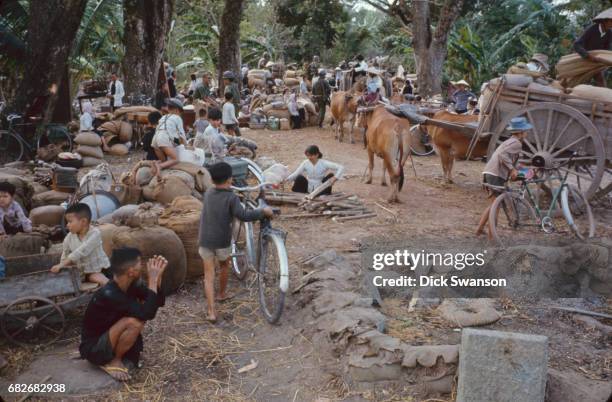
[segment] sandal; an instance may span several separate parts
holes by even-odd
[[[118,381],[123,381],[121,382],[127,381],[131,379],[131,377],[129,374],[127,369],[125,368],[113,366],[99,366],[101,369],[114,379]]]

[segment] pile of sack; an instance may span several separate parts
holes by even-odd
[[[282,94],[271,94],[267,95],[263,94],[258,95],[253,97],[250,107],[251,116],[264,116],[268,119],[273,118],[280,119],[282,125],[284,120],[286,120],[286,124],[289,124],[290,114],[288,108],[287,101]],[[303,108],[305,111],[306,117],[303,123],[308,126],[313,126],[318,124],[318,113],[314,104],[308,96],[300,95],[297,99],[298,108]]]
[[[127,155],[130,147],[133,134],[133,129],[131,124],[126,121],[116,120],[112,120],[102,124],[99,128],[99,130],[103,131],[103,135],[109,148],[108,154],[119,156]]]
[[[82,166],[89,167],[96,166],[104,162],[104,156],[102,148],[102,140],[98,134],[94,132],[81,132],[75,137],[74,141],[77,145],[75,151],[79,155],[82,160]]]

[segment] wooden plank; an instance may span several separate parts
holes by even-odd
[[[8,277],[0,280],[0,306],[5,306],[19,298],[31,296],[49,297],[76,294],[72,278],[71,270],[65,269],[56,274],[46,271],[23,275]]]
[[[36,254],[34,255],[16,257],[10,257],[6,259],[6,275],[7,277],[48,270],[54,265],[60,262],[61,254]]]

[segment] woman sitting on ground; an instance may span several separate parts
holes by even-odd
[[[153,147],[158,160],[156,164],[158,174],[164,169],[169,168],[179,163],[176,147],[182,144],[186,144],[186,138],[182,119],[180,115],[183,109],[183,103],[177,99],[173,98],[167,101],[168,109],[168,114],[162,116],[158,123],[151,145]]]
[[[342,165],[326,160],[322,159],[323,156],[317,145],[311,145],[306,149],[305,154],[307,158],[300,165],[285,181],[290,182],[294,182],[292,189],[293,192],[306,193],[310,193],[323,183],[330,180],[332,185],[341,177],[344,170]],[[320,194],[331,194],[332,187],[330,186]]]

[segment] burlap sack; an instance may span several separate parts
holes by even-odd
[[[154,177],[152,168],[148,166],[143,166],[138,169],[137,170],[134,179],[135,183],[141,186],[144,186],[148,184],[152,179]]]
[[[109,152],[109,154],[116,156],[123,156],[128,154],[129,150],[127,146],[123,144],[116,144],[112,146],[111,145]]]
[[[159,224],[173,231],[181,239],[186,257],[186,277],[189,279],[198,277],[203,275],[202,260],[198,253],[199,241],[198,237],[200,216],[201,212],[197,210],[183,210],[176,207],[169,206],[159,218]]]
[[[445,299],[437,309],[441,316],[454,325],[462,328],[465,327],[487,325],[495,322],[501,318],[501,314],[494,308],[494,301],[491,299]]]
[[[120,124],[119,136],[119,140],[123,143],[130,141],[131,141],[133,133],[133,128],[132,126],[129,122],[123,121]]]
[[[121,207],[109,214],[108,214],[101,218],[97,219],[98,224],[109,224],[126,225],[128,220],[132,218],[136,212],[138,210],[139,206],[135,204],[129,204]]]
[[[26,180],[22,177],[16,175],[4,173],[0,173],[0,182],[7,182],[12,184],[15,186],[16,190],[14,199],[24,208],[28,211],[32,206],[32,198],[35,193],[34,189],[29,181]]]
[[[284,81],[285,85],[288,87],[294,87],[299,85],[300,83],[298,79],[292,78],[286,78]]]
[[[166,205],[171,203],[176,196],[184,196],[192,194],[192,188],[186,184],[184,180],[177,176],[173,175],[169,175],[161,178],[157,177],[153,178],[149,184],[143,188],[143,197],[149,201],[155,201]]]
[[[118,135],[121,127],[121,122],[112,120],[104,123],[100,125],[99,130],[111,133],[115,135]]]
[[[164,208],[161,204],[157,204],[146,202],[139,205],[137,209],[131,218],[126,221],[127,226],[134,227],[134,228],[141,227],[157,226],[158,224],[159,216],[164,212]]]
[[[18,234],[7,237],[0,242],[0,255],[6,258],[11,257],[15,257],[38,254],[44,253],[45,249],[50,245],[46,238],[39,233],[18,233]]]
[[[180,170],[189,173],[194,177],[195,183],[195,190],[201,193],[205,192],[209,188],[213,187],[213,183],[210,174],[206,168],[189,163],[182,162],[171,167],[175,170]]]
[[[32,182],[30,183],[33,190],[33,195],[48,191],[51,189],[46,186],[36,182]]]
[[[32,209],[30,212],[29,217],[33,225],[40,225],[53,226],[60,225],[64,214],[65,210],[62,206],[56,205],[47,205]]]
[[[102,143],[101,137],[97,134],[93,132],[80,132],[74,140],[75,144],[95,147],[101,147]]]
[[[71,194],[52,190],[44,192],[34,195],[31,200],[32,208],[34,208],[49,205],[59,205],[68,199]]]
[[[108,257],[110,259],[112,255],[112,251],[114,247],[113,240],[114,235],[120,232],[129,230],[129,228],[125,226],[118,226],[111,223],[101,224],[97,227],[100,230],[103,244],[103,248],[105,253]]]
[[[169,209],[170,208],[181,211],[201,211],[203,207],[203,202],[192,196],[179,196],[181,197],[176,197],[170,205]]]
[[[612,89],[607,88],[588,85],[578,85],[571,90],[571,95],[573,95],[588,99],[593,101],[597,101],[609,103],[612,103]]]
[[[127,107],[122,107],[114,111],[113,115],[113,119],[116,120],[120,119],[121,117],[127,113],[136,113],[134,112],[148,113],[156,111],[158,111],[157,109],[151,106],[125,106]]]
[[[83,157],[82,162],[83,160],[83,167],[94,167],[104,163],[104,159],[93,157]]]
[[[142,228],[131,228],[127,230],[117,230],[112,237],[112,241],[113,247],[134,247],[139,249],[142,254],[142,259],[144,267],[142,276],[145,281],[147,276],[146,265],[147,260],[156,255],[160,255],[164,257],[168,260],[168,265],[163,275],[161,287],[164,294],[167,295],[177,290],[184,282],[186,274],[186,257],[184,248],[180,238],[171,230],[160,226]]]
[[[251,88],[264,88],[265,86],[265,80],[252,77],[249,77],[248,80],[248,87]]]
[[[295,79],[297,78],[297,74],[296,71],[292,70],[287,70],[285,73],[285,80],[288,79]]]
[[[314,104],[309,100],[302,97],[300,97],[297,101],[298,105],[300,108],[304,108],[309,114],[316,114],[316,108]]]
[[[103,151],[102,151],[101,147],[95,147],[83,145],[79,145],[76,150],[77,153],[84,157],[92,157],[94,158],[103,159],[104,157]]]

